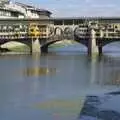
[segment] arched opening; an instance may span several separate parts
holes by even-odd
[[[53,43],[48,46],[48,51],[51,52],[70,52],[70,53],[74,52],[78,53],[76,52],[83,53],[87,53],[87,47],[84,45],[73,40],[63,40],[61,41],[57,41]]]
[[[88,29],[84,29],[79,27],[77,27],[75,28],[73,34],[74,32],[74,40],[78,42],[79,43],[84,44],[82,45],[88,46],[88,39],[84,38],[87,37],[89,33],[88,34]]]
[[[85,33],[88,33],[88,28],[82,27],[84,28],[76,27],[74,30],[74,35],[78,37],[84,37],[88,34]]]
[[[73,40],[74,38],[74,33],[72,28],[68,27],[67,26],[64,30],[64,38],[66,39]]]
[[[48,28],[49,30],[49,37],[53,36],[54,34],[54,27],[50,27]]]
[[[5,49],[9,51],[16,52],[30,52],[30,48],[27,44],[19,42],[13,41],[9,41],[11,42],[7,42],[1,45],[1,49]]]
[[[62,35],[63,33],[63,32],[62,28],[58,27],[56,27],[54,33],[56,35]]]
[[[62,28],[58,27],[57,26],[54,30],[54,36],[62,36],[63,34],[63,39],[53,39],[47,43],[45,43],[45,44],[41,46],[41,50],[44,52],[45,51],[51,51],[49,52],[53,51],[57,52],[55,51],[61,51],[59,52],[64,51],[72,51],[70,52],[74,51],[73,52],[77,51],[82,52],[86,52],[87,54],[86,50],[87,52],[87,46],[86,48],[87,44],[87,40],[80,40],[79,37],[80,32],[81,34],[81,29],[78,27],[77,26],[74,30],[70,27],[66,27],[63,31]],[[78,39],[75,38],[75,34],[78,35]]]
[[[112,42],[108,44],[107,43],[104,47],[103,45],[103,54],[115,56],[120,56],[120,42],[116,41],[117,42]]]
[[[79,35],[81,31],[79,27],[76,27],[74,30],[74,35],[79,37]]]

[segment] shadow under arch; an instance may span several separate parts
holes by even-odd
[[[60,41],[63,41],[61,40],[52,40],[54,41],[47,42],[41,46],[41,51],[44,52],[48,52],[48,46],[50,46],[50,45]]]
[[[85,46],[88,47],[88,39],[80,37],[80,35],[81,29],[78,27],[76,27],[73,32],[74,34],[74,40],[79,43],[80,43]]]

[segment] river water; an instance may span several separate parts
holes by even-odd
[[[93,56],[93,58],[88,57],[86,52],[86,48],[78,44],[76,45],[68,46],[64,48],[49,49],[50,52],[48,54],[36,55],[28,55],[6,54],[0,56],[0,120],[77,120],[84,102],[86,95],[94,94],[98,94],[105,93],[109,91],[113,91],[119,89],[120,83],[120,45],[116,44],[109,45],[104,48],[104,56],[100,57]]]

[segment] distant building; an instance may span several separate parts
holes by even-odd
[[[42,9],[37,8],[33,6],[24,4],[22,3],[17,2],[13,3],[11,1],[5,0],[1,0],[0,3],[0,18],[39,18],[46,19],[50,17],[51,13],[50,11]]]

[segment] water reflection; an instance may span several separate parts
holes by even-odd
[[[30,77],[34,76],[37,77],[42,76],[51,75],[55,74],[57,70],[55,69],[57,68],[53,68],[52,66],[52,68],[48,66],[48,58],[46,55],[44,60],[45,66],[41,66],[41,64],[42,60],[41,62],[42,57],[38,52],[38,54],[34,54],[30,57],[32,57],[31,65],[29,67],[26,63],[26,67],[21,71],[23,71],[23,75],[32,76]]]
[[[109,90],[117,88],[120,84],[119,80],[120,66],[120,59],[117,57],[102,56],[101,59],[95,57],[91,59],[87,55],[82,52],[56,52],[58,53],[53,53],[41,55],[26,55],[18,56],[14,55],[4,56],[0,56],[0,74],[1,78],[0,83],[0,120],[16,119],[17,120],[28,120],[26,119],[32,120],[36,118],[38,119],[51,120],[76,120],[83,104],[85,96],[89,94],[94,92],[99,93],[105,92]],[[59,119],[54,117],[59,115]],[[82,98],[82,103],[81,101]]]
[[[99,59],[98,57],[97,57],[93,59],[91,59],[90,64],[91,68],[90,66],[90,76],[91,84],[106,85],[115,85],[119,86],[120,84],[120,60],[113,57],[101,56],[103,57]]]
[[[23,74],[29,76],[41,76],[44,75],[42,76],[47,75],[51,75],[56,73],[56,69],[54,68],[45,68],[37,67],[35,68],[28,68],[25,70],[23,70]]]

